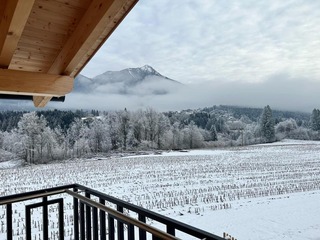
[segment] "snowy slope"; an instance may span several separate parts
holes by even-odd
[[[226,232],[240,240],[278,240],[285,239],[298,240],[302,239],[319,240],[320,232],[320,155],[320,142],[302,141],[285,141],[282,145],[273,144],[250,146],[217,150],[201,150],[186,152],[172,152],[154,156],[96,159],[85,159],[45,165],[34,165],[22,168],[0,170],[1,181],[0,190],[1,195],[6,195],[76,182],[144,207],[159,213],[190,224],[220,236]],[[0,239],[5,239],[5,232],[0,229]],[[4,214],[6,208],[0,206],[0,217]],[[66,233],[73,226],[69,221],[66,226]],[[72,209],[66,208],[66,216],[71,215]],[[177,235],[183,239],[191,239],[183,235]],[[69,234],[65,239],[74,239]],[[152,225],[159,226],[153,220]]]

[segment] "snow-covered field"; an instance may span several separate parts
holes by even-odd
[[[279,143],[214,150],[197,150],[186,152],[170,152],[159,155],[137,156],[121,158],[98,159],[87,159],[47,165],[36,165],[25,167],[0,170],[0,196],[60,185],[74,183],[79,183],[117,197],[203,229],[218,235],[222,236],[223,232],[227,232],[239,240],[250,239],[301,239],[320,240],[320,142],[292,141],[284,141]],[[5,231],[4,208],[0,206],[0,239],[5,239]],[[14,223],[14,227],[20,227],[14,239],[23,239],[21,234],[23,227],[19,219],[19,210],[14,215],[18,220]],[[73,239],[68,229],[72,227],[72,219],[68,218],[66,229],[67,234],[66,239]],[[42,228],[36,224],[38,219],[34,219],[34,228]],[[56,224],[51,219],[49,224],[54,229]],[[34,239],[39,239],[38,234],[34,234]],[[68,205],[65,213],[68,215]],[[16,209],[20,209],[17,203]]]

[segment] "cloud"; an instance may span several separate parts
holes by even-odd
[[[317,28],[320,24],[320,16],[318,12],[320,2],[311,0],[296,0],[280,1],[276,0],[264,1],[243,0],[239,1],[225,1],[203,0],[196,1],[186,0],[168,1],[170,0],[154,1],[140,0],[136,6],[84,70],[82,74],[92,77],[108,70],[116,70],[148,64],[169,77],[184,83],[191,83],[221,80],[226,81],[232,81],[262,82],[277,74],[284,73],[297,78],[316,79],[320,77],[320,32]]]
[[[162,74],[190,86],[182,89],[175,94],[152,96],[131,96],[107,95],[85,96],[91,101],[83,101],[84,106],[96,105],[116,109],[128,108],[155,107],[161,110],[173,110],[209,106],[217,104],[226,104],[262,107],[268,104],[278,109],[309,111],[318,105],[320,70],[320,13],[320,1],[308,0],[294,0],[280,1],[276,0],[262,1],[248,0],[230,1],[208,0],[178,0],[172,1],[166,0],[156,1],[140,0],[136,6],[93,59],[82,73],[87,76],[92,77],[108,70],[117,70],[149,64]],[[81,96],[75,96],[76,101],[70,96],[70,104],[82,102]]]
[[[269,105],[274,109],[311,112],[313,108],[320,108],[319,102],[320,82],[297,78],[292,78],[286,73],[271,76],[270,78],[263,82],[250,83],[245,81],[241,82],[237,81],[233,82],[209,82],[184,85],[167,94],[149,95],[142,95],[145,89],[141,89],[135,94],[123,95],[125,94],[115,94],[110,92],[94,92],[94,94],[86,94],[72,93],[67,96],[64,104],[56,104],[56,107],[84,109],[117,110],[126,108],[132,110],[151,107],[161,111],[189,109],[204,107],[209,107],[215,105],[232,105],[254,107],[262,107]],[[53,106],[54,102],[49,104]]]

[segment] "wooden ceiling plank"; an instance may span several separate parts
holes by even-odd
[[[36,28],[28,26],[24,30],[22,36],[26,37],[29,36],[33,36],[38,38],[47,39],[49,40],[52,39],[57,42],[64,42],[67,37],[67,35],[66,34],[56,33],[55,32]]]
[[[8,67],[10,63],[15,50],[17,46],[23,30],[25,26],[35,0],[8,0],[6,5],[4,14],[1,19],[0,28],[0,36],[5,36],[5,39],[3,43],[0,42],[0,47],[1,51],[0,56],[0,66],[4,67]]]
[[[85,10],[85,9],[77,7],[67,4],[67,2],[63,3],[56,1],[52,0],[48,1],[38,0],[35,4],[35,8],[37,13],[43,12],[42,13],[50,16],[53,12],[58,18],[60,16],[63,18],[67,18],[71,19],[80,14],[80,16],[84,14]],[[55,14],[59,14],[60,15],[57,15]]]
[[[33,52],[20,50],[16,50],[14,54],[14,59],[18,58],[23,59],[21,58],[37,61],[45,61],[49,63],[51,63],[51,59],[52,59],[56,56],[53,54],[48,54]]]
[[[23,38],[19,43],[20,45],[20,42],[22,43],[26,43],[32,45],[36,47],[45,47],[49,48],[56,49],[57,53],[63,48],[63,43],[59,42],[51,41],[53,40],[40,39],[36,37],[30,36]],[[19,48],[19,44],[17,47],[18,48]]]
[[[92,0],[68,0],[67,2],[64,0],[55,0],[55,2],[64,3],[69,5],[70,6],[84,9],[88,9],[87,8],[89,5],[91,1]]]
[[[37,29],[41,29],[49,31],[56,33],[67,35],[70,35],[70,32],[72,32],[72,30],[69,25],[65,25],[61,23],[58,23],[54,21],[48,21],[48,18],[50,18],[50,16],[47,18],[39,18],[32,16],[30,16],[27,23],[27,27],[31,26]]]
[[[91,56],[86,55],[88,49],[83,49],[83,45],[90,46],[90,44],[87,40],[90,38],[91,45],[95,43],[98,38],[102,41],[101,34],[105,33],[104,32],[106,27],[112,22],[116,27],[119,22],[114,22],[114,17],[121,11],[125,16],[137,1],[135,0],[93,0],[88,9],[80,21],[78,26],[68,40],[50,68],[49,73],[58,74],[66,73],[67,74],[71,74],[76,66],[81,62],[84,57],[88,60]],[[94,42],[91,41],[93,38]]]
[[[0,69],[0,93],[3,94],[29,95],[37,96],[58,97],[64,96],[72,91],[73,86],[74,78],[67,76],[39,73],[30,72],[13,70],[5,69]]]
[[[31,56],[29,59],[22,58],[15,56],[14,60],[11,62],[10,66],[14,64],[21,65],[22,67],[25,66],[34,66],[38,67],[45,66],[49,66],[51,65],[51,61],[42,60],[32,59],[31,60]]]
[[[47,54],[52,55],[50,54],[56,55],[57,53],[57,49],[52,48],[48,47],[41,46],[37,46],[27,43],[22,42],[20,41],[18,45],[17,51],[21,50],[22,51],[30,51],[36,53],[43,54]]]
[[[38,47],[40,43],[41,46],[52,46],[52,48],[59,49],[61,49],[65,40],[63,40],[56,38],[49,38],[43,37],[41,38],[36,36],[36,34],[32,36],[33,35],[24,34],[23,32],[23,41],[26,42],[35,42]]]
[[[42,66],[40,67],[32,65],[25,65],[23,66],[14,64],[10,64],[10,69],[13,70],[19,70],[31,72],[43,73],[48,72],[46,71],[50,68],[48,67],[44,67]]]
[[[31,17],[34,19],[45,21],[49,22],[47,23],[52,23],[59,24],[62,26],[68,26],[72,24],[75,24],[75,26],[77,22],[80,21],[81,17],[83,14],[84,10],[80,10],[82,11],[80,12],[75,13],[72,17],[63,15],[58,12],[50,11],[52,12],[46,11],[45,11],[42,9],[37,9],[37,10],[32,12],[30,16]]]

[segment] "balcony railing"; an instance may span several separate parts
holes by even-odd
[[[20,231],[13,228],[14,217],[13,212],[21,211],[21,205],[19,209],[13,209],[15,203],[25,202],[24,207],[25,216],[23,224],[19,223],[25,230],[23,239],[29,240],[34,239],[65,239],[66,230],[65,225],[66,214],[72,215],[72,223],[73,221],[72,234],[68,234],[68,239],[82,240],[87,239],[99,240],[128,239],[150,239],[154,240],[161,239],[180,239],[176,237],[178,232],[195,239],[218,240],[223,240],[223,238],[202,230],[164,216],[100,192],[78,184],[67,185],[8,196],[0,197],[0,205],[5,205],[6,233],[7,240],[12,240],[15,232]],[[48,207],[51,205],[57,205],[57,223],[54,237],[49,236],[49,218]],[[32,234],[32,223],[31,219],[33,210],[39,208],[43,211],[41,215],[42,222],[41,233]],[[166,226],[161,231],[159,227],[151,226],[154,225],[159,225]],[[66,205],[70,207],[66,211]],[[153,225],[147,224],[152,221]]]

